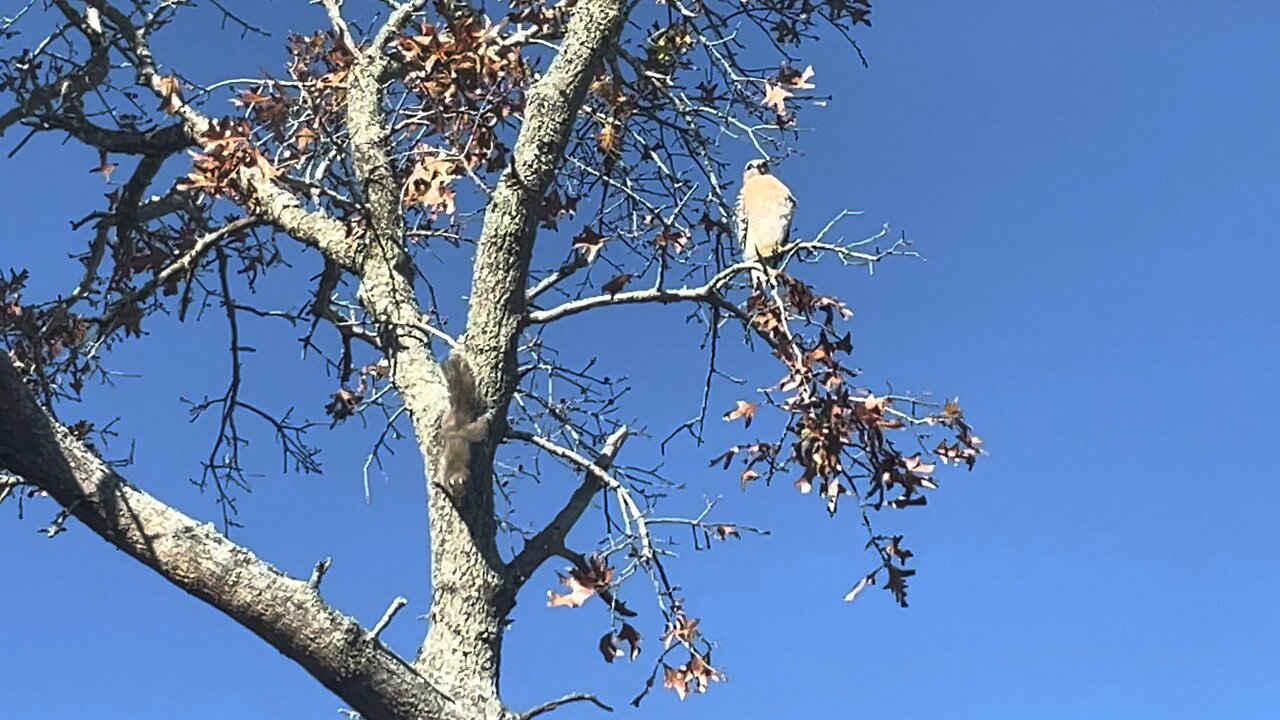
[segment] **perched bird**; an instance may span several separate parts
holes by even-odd
[[[745,261],[758,263],[771,267],[776,263],[789,237],[797,202],[788,187],[770,173],[769,164],[764,160],[752,160],[745,166],[743,183],[737,205],[737,230]],[[753,287],[763,287],[767,280],[767,274],[762,270],[752,269]]]

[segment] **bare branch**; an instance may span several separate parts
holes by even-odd
[[[613,708],[599,700],[595,695],[582,693],[574,693],[540,705],[520,715],[518,720],[529,720],[571,703],[584,701],[589,702],[608,712],[613,712]]]
[[[327,557],[317,563],[308,582],[308,586],[314,591],[318,591],[325,575],[331,567],[332,562],[331,558]]]
[[[346,20],[341,15],[342,0],[319,0],[326,12],[335,31],[348,51],[355,55],[360,53],[359,47],[352,36]]]
[[[375,34],[370,49],[370,54],[379,58],[377,68],[380,73],[389,62],[382,49],[407,26],[415,14],[421,12],[429,0],[408,0],[397,5],[392,11],[383,25]]]
[[[666,289],[659,287],[643,290],[588,297],[571,301],[550,309],[530,312],[527,317],[530,324],[547,323],[603,306],[641,304],[669,304],[681,302],[695,302],[707,304],[741,315],[741,310],[727,300],[720,291],[738,275],[760,267],[754,263],[742,262],[722,270],[704,285],[692,288]],[[857,213],[844,211],[828,224],[813,241],[792,243],[785,248],[782,268],[794,258],[809,252],[834,254],[846,265],[866,266],[870,269],[887,257],[904,255],[917,256],[916,252],[904,249],[908,244],[903,237],[884,250],[876,249],[869,253],[858,249],[884,237],[888,230],[883,230],[870,238],[853,243],[841,245],[824,241],[823,237],[832,229],[838,220]]]
[[[222,241],[263,223],[263,219],[256,217],[246,217],[234,220],[219,228],[200,236],[188,251],[158,272],[150,281],[136,292],[123,299],[120,304],[131,304],[147,300],[160,288],[172,280],[190,273],[204,256]]]
[[[408,599],[402,596],[398,596],[386,610],[383,615],[370,632],[372,638],[378,638],[381,634],[389,625],[399,611],[408,604]]]
[[[575,253],[574,258],[564,264],[553,273],[540,281],[526,293],[526,303],[532,303],[535,299],[587,265],[585,256],[580,253]]]

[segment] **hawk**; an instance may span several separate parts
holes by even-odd
[[[737,229],[744,260],[770,267],[774,265],[788,240],[797,202],[788,187],[770,173],[768,162],[764,160],[754,160],[746,164],[743,183],[737,205]],[[752,285],[761,288],[768,278],[763,270],[752,269]]]

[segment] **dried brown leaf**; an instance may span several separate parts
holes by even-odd
[[[740,419],[745,419],[744,427],[750,427],[758,408],[758,404],[740,400],[736,404],[735,408],[724,415],[724,421],[732,421]]]
[[[624,273],[616,276],[602,286],[602,290],[611,297],[615,296],[623,290],[628,282],[632,279],[632,275]]]

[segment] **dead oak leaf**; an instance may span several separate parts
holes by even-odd
[[[695,690],[700,693],[706,693],[711,682],[724,680],[724,675],[715,669],[700,654],[692,653],[689,661],[684,668],[685,672],[692,681]]]
[[[548,591],[548,607],[579,607],[596,593],[606,591],[613,579],[615,572],[602,557],[592,556],[586,559],[585,566],[570,569],[567,575],[558,573],[559,580],[571,591],[565,595]]]
[[[319,140],[319,135],[315,130],[309,127],[303,127],[295,136],[294,141],[298,154],[305,154],[310,146]]]
[[[455,193],[450,186],[455,177],[463,173],[459,161],[436,154],[424,154],[413,166],[405,185],[403,202],[405,207],[421,205],[435,211],[441,211],[451,216],[456,210]]]
[[[612,664],[615,659],[627,656],[629,660],[633,660],[640,654],[642,638],[639,632],[628,623],[624,623],[622,627],[617,633],[609,632],[600,638],[598,645],[600,651],[605,661]],[[618,642],[626,642],[629,648],[625,653]]]
[[[158,81],[158,91],[161,97],[161,102],[158,109],[168,114],[175,114],[183,106],[183,100],[181,94],[181,85],[179,79],[173,75],[161,77]]]
[[[336,421],[344,420],[354,414],[355,410],[363,400],[363,395],[357,392],[343,388],[334,394],[325,408],[326,413]]]
[[[669,648],[677,642],[687,645],[695,641],[699,636],[699,619],[690,618],[681,612],[669,623],[661,639],[665,647]]]
[[[664,664],[664,688],[672,690],[676,693],[682,702],[688,695],[690,678],[684,669],[668,666]]]
[[[765,94],[761,104],[774,110],[777,115],[783,116],[787,115],[786,100],[793,96],[792,92],[783,86],[772,83],[767,83]]]
[[[567,193],[562,199],[558,191],[552,190],[545,198],[539,212],[539,220],[542,226],[550,230],[558,230],[558,221],[561,216],[566,214],[571,217],[576,213],[577,197]]]
[[[903,466],[911,476],[911,480],[917,485],[930,489],[937,489],[937,484],[932,478],[926,477],[936,469],[936,464],[923,463],[921,453],[916,454],[902,459]]]
[[[916,574],[915,569],[909,569],[901,568],[891,565],[887,565],[886,568],[888,572],[889,578],[885,585],[886,590],[891,591],[899,605],[904,608],[908,607],[907,598],[907,584],[906,579]]]
[[[736,526],[729,524],[720,524],[715,526],[714,525],[714,530],[719,539],[726,540],[730,537],[741,539],[741,535],[740,532]]]
[[[615,634],[611,632],[606,632],[600,639],[598,647],[605,661],[611,664],[618,658],[623,656],[623,651],[617,644],[615,638]]]
[[[569,575],[559,575],[561,582],[571,590],[568,594],[561,594],[550,591],[548,593],[548,607],[567,607],[578,608],[595,594],[595,588],[582,582],[572,574]]]
[[[890,542],[885,548],[885,552],[890,558],[897,559],[900,563],[904,563],[913,556],[913,552],[901,546],[900,542],[904,539],[902,535],[897,535],[890,538]]]
[[[622,291],[633,276],[631,274],[623,273],[613,278],[602,286],[602,290],[612,298]]]
[[[718,464],[722,464],[723,469],[727,470],[735,457],[741,448],[734,446],[721,455],[711,460],[708,467],[713,467]]]
[[[655,244],[660,248],[671,248],[678,252],[684,251],[689,245],[691,241],[691,237],[686,233],[676,229],[666,228],[659,233],[655,240]]]
[[[724,420],[731,422],[740,419],[745,419],[744,427],[750,427],[758,408],[758,404],[740,400],[736,404],[735,408],[724,415]]]
[[[617,635],[617,639],[627,643],[629,647],[628,654],[628,659],[633,660],[637,658],[641,652],[642,635],[635,628],[628,623],[623,623],[622,627]]]
[[[800,89],[814,89],[815,85],[810,81],[815,73],[813,66],[809,65],[804,71],[797,76],[790,78],[789,83],[793,88]]]
[[[99,165],[91,169],[89,173],[98,173],[102,174],[104,181],[110,182],[111,176],[118,166],[116,163],[109,162],[108,153],[105,151],[99,151],[99,156],[100,160]]]
[[[587,264],[593,263],[609,239],[587,225],[578,235],[573,238],[573,248],[582,252],[583,258]]]
[[[605,158],[611,161],[616,161],[622,154],[624,136],[621,125],[615,121],[610,121],[603,125],[596,137],[598,149]]]

